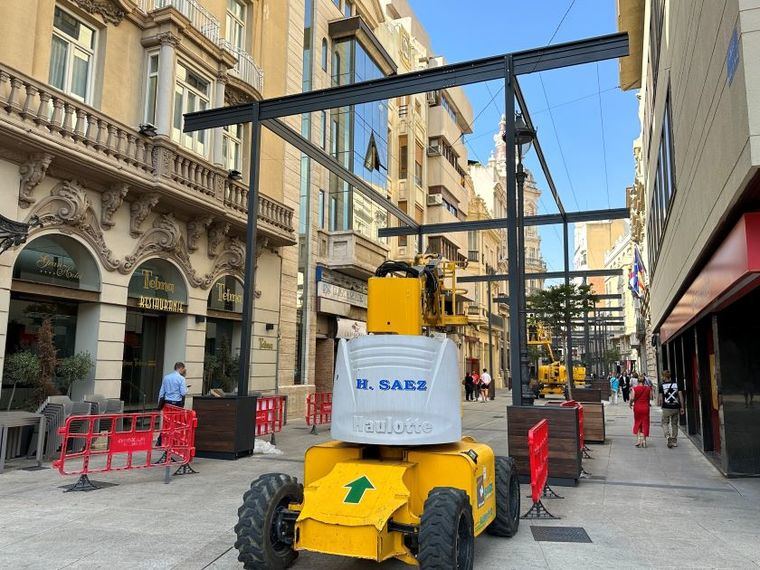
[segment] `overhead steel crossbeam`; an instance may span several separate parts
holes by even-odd
[[[398,218],[402,222],[408,225],[412,234],[417,234],[419,225],[416,221],[392,202],[375,190],[359,176],[353,173],[343,166],[333,157],[307,139],[303,137],[296,131],[278,119],[271,119],[260,122],[271,131],[329,170],[334,174],[351,185],[369,199],[376,202]]]
[[[437,67],[399,75],[259,101],[258,120],[278,118],[426,92],[497,79],[505,79],[505,59],[510,55],[513,63],[511,74],[518,75],[544,71],[582,64],[596,62],[628,55],[628,34],[623,32],[566,43]],[[252,103],[185,114],[184,132],[223,127],[228,125],[250,122]]]
[[[457,277],[457,282],[462,283],[474,283],[500,281],[505,281],[509,279],[509,274],[494,274],[490,275],[469,275]],[[600,269],[595,270],[580,270],[568,271],[570,278],[611,276],[620,274],[620,270]],[[525,280],[543,280],[564,278],[565,271],[556,271],[554,272],[547,272],[525,273]]]
[[[594,297],[597,301],[602,300],[615,300],[622,299],[623,295],[621,294],[593,294]]]
[[[476,231],[507,228],[509,221],[508,217],[491,219],[451,222],[421,225],[417,230],[403,227],[387,228],[378,229],[378,237],[389,237],[421,234],[437,234]],[[576,212],[566,212],[565,217],[567,223],[574,223],[603,220],[626,219],[630,217],[630,212],[628,208],[617,208],[613,209],[595,210]],[[565,221],[562,214],[544,214],[524,217],[524,226],[535,226],[561,224]]]
[[[533,141],[533,146],[553,198],[561,215],[566,222],[566,213],[555,184],[538,137],[536,136]],[[515,96],[516,98],[527,127],[531,129],[535,132],[536,130],[529,113],[527,104],[519,84],[516,77],[514,83]]]

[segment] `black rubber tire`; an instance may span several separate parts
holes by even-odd
[[[276,536],[275,525],[277,511],[287,507],[289,503],[303,503],[303,487],[294,477],[279,473],[264,474],[252,482],[249,490],[244,493],[242,506],[238,509],[238,523],[234,526],[237,537],[235,547],[238,551],[238,560],[244,564],[244,568],[254,570],[278,570],[290,567],[296,560],[298,552],[293,549],[292,545],[282,541]]]
[[[511,457],[496,456],[495,461],[496,517],[486,529],[487,534],[502,537],[512,537],[518,532],[520,518],[520,485],[516,466],[514,461]]]
[[[463,490],[449,487],[437,487],[430,492],[424,504],[419,531],[419,548],[417,557],[421,570],[472,570],[474,562],[474,528],[472,510],[467,493]]]

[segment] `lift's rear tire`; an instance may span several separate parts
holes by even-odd
[[[520,485],[514,460],[508,457],[496,456],[495,461],[496,517],[486,529],[489,534],[501,537],[512,537],[517,533],[520,519]]]
[[[293,548],[293,537],[283,538],[278,512],[287,509],[289,503],[303,503],[303,486],[293,477],[279,473],[265,474],[253,481],[250,488],[243,496],[243,503],[238,510],[239,522],[234,526],[237,537],[235,548],[239,551],[238,560],[243,563],[246,569],[257,570],[271,569],[278,570],[287,568],[295,562],[298,554]]]
[[[417,557],[421,570],[469,570],[473,569],[474,553],[474,527],[471,507],[468,496],[464,490],[448,487],[437,487],[430,492],[424,504],[419,531],[419,549]]]

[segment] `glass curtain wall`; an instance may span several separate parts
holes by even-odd
[[[388,188],[388,164],[384,164],[388,156],[388,106],[385,100],[330,110],[331,152],[346,168],[360,176],[381,194],[386,196]],[[373,240],[377,239],[377,229],[387,226],[387,213],[384,209],[354,190],[349,184],[330,173],[329,214],[329,230],[334,231],[353,230]],[[380,78],[385,75],[356,39],[348,39],[334,44],[332,67],[332,82],[334,86]]]
[[[310,187],[311,183],[310,160],[306,155],[302,154],[300,160],[299,219],[299,263],[297,283],[297,328],[295,374],[294,384],[303,384],[305,380],[305,373],[308,369],[307,365],[308,357],[306,349],[306,344],[308,337],[308,320],[306,316],[308,312],[308,263],[310,255],[311,218],[310,214],[311,194]],[[313,31],[314,15],[315,9],[313,0],[305,0],[303,47],[302,91],[306,92],[312,89],[314,49],[313,40],[314,35]],[[308,113],[301,116],[301,135],[311,141],[311,117]]]

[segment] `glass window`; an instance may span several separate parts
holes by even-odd
[[[323,110],[321,113],[321,145],[323,150],[327,150],[327,112]]]
[[[56,6],[54,16],[49,73],[49,81],[50,85],[84,102],[89,102],[91,98],[92,73],[95,45],[95,30],[68,13]]]
[[[415,148],[415,182],[417,186],[422,186],[422,174],[423,164],[422,166],[423,159],[424,149],[422,144],[417,140]]]
[[[241,50],[245,50],[245,28],[246,6],[241,0],[227,0],[226,25],[226,38],[234,48]]]
[[[145,112],[144,118],[145,122],[156,125],[156,103],[158,72],[158,67],[159,57],[158,52],[148,53],[147,78]]]
[[[334,5],[340,9],[341,1],[342,0],[333,0]]]
[[[345,0],[344,9],[344,16],[348,18],[348,17],[352,17],[354,14],[354,5],[352,1],[350,0]]]
[[[321,57],[321,66],[323,71],[327,71],[328,59],[328,44],[326,38],[322,38]]]
[[[241,155],[243,132],[243,128],[241,124],[229,125],[223,128],[222,150],[224,166],[228,170],[234,170],[241,171],[242,162],[241,161]]]
[[[202,130],[191,133],[182,133],[182,114],[191,112],[207,110],[209,103],[211,83],[184,65],[179,63],[177,70],[177,74],[175,86],[172,138],[187,148],[204,156],[208,154],[208,147],[206,139],[206,131]]]
[[[325,225],[325,191],[320,188],[318,196],[318,228],[323,229]]]
[[[399,179],[405,180],[408,175],[408,152],[407,135],[403,135],[399,137]]]
[[[92,257],[85,247],[75,240],[64,235],[47,235],[35,239],[25,246],[20,253],[13,267],[13,279],[36,283],[89,291],[100,291],[99,271]]]

